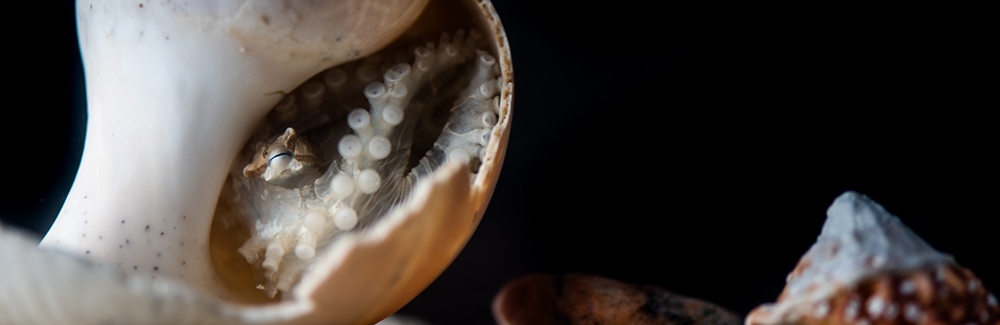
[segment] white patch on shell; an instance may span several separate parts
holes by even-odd
[[[916,284],[911,280],[905,280],[900,283],[899,288],[899,293],[902,295],[910,295],[916,292]]]
[[[905,319],[912,323],[918,323],[922,317],[923,313],[919,306],[913,303],[907,303],[904,308],[904,312],[903,314]]]
[[[998,306],[998,302],[996,297],[991,293],[988,296],[987,300],[987,304],[992,307],[996,307]]]
[[[817,318],[822,318],[826,316],[829,312],[830,306],[829,308],[829,304],[825,302],[822,302],[816,306],[816,309],[814,315]]]
[[[844,314],[845,319],[849,320],[853,320],[858,314],[860,304],[858,300],[854,298],[852,298],[845,307]]]
[[[885,302],[881,297],[877,296],[872,296],[867,302],[867,311],[870,316],[874,318],[879,318],[883,312],[885,308]]]
[[[886,319],[891,321],[895,319],[898,314],[898,307],[893,303],[888,303],[885,309],[885,314],[884,314]]]

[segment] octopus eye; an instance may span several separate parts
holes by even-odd
[[[277,164],[286,164],[286,166],[290,160],[291,162],[292,156],[292,152],[280,152],[268,159],[267,162],[268,166],[274,166]]]
[[[290,152],[281,152],[269,158],[268,162],[268,166],[275,168],[283,169],[287,168],[290,163],[292,159],[292,156]]]

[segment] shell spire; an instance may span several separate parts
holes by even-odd
[[[852,324],[863,325],[886,324],[1000,324],[1000,313],[995,296],[987,290],[971,271],[957,264],[951,256],[935,250],[901,222],[899,218],[889,213],[880,205],[864,195],[849,191],[839,196],[827,211],[827,220],[817,241],[802,258],[794,270],[789,274],[786,286],[776,302],[759,306],[748,315],[745,325],[794,324]]]

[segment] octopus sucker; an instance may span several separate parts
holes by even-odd
[[[991,325],[1000,324],[1000,310],[993,295],[970,270],[956,263],[951,256],[937,251],[904,225],[900,219],[866,196],[855,192],[846,192],[837,198],[827,211],[828,218],[817,241],[788,276],[787,284],[777,302],[756,307],[746,318],[746,325],[791,324],[973,324]]]
[[[299,87],[276,105],[234,163],[227,186],[220,199],[230,201],[219,205],[236,209],[219,215],[231,219],[228,223],[248,222],[249,238],[237,251],[250,263],[262,270],[259,284],[270,298],[279,291],[287,293],[316,254],[317,248],[326,247],[341,233],[365,228],[382,217],[407,196],[414,184],[448,161],[466,165],[471,173],[478,171],[499,113],[498,99],[499,73],[495,57],[482,50],[484,40],[481,32],[460,30],[442,33],[437,42],[427,41],[411,46],[395,46],[374,55],[375,59],[366,59],[321,72]],[[431,147],[414,149],[415,135],[426,137],[436,135]],[[414,150],[424,152],[413,162]],[[371,74],[382,76],[381,80],[372,80]]]

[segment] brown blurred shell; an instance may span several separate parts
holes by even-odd
[[[634,285],[596,276],[579,274],[560,275],[530,275],[519,278],[507,284],[494,300],[493,311],[498,324],[505,325],[585,324],[686,325],[708,325],[739,324],[739,318],[731,312],[708,302],[675,294],[657,287]]]

